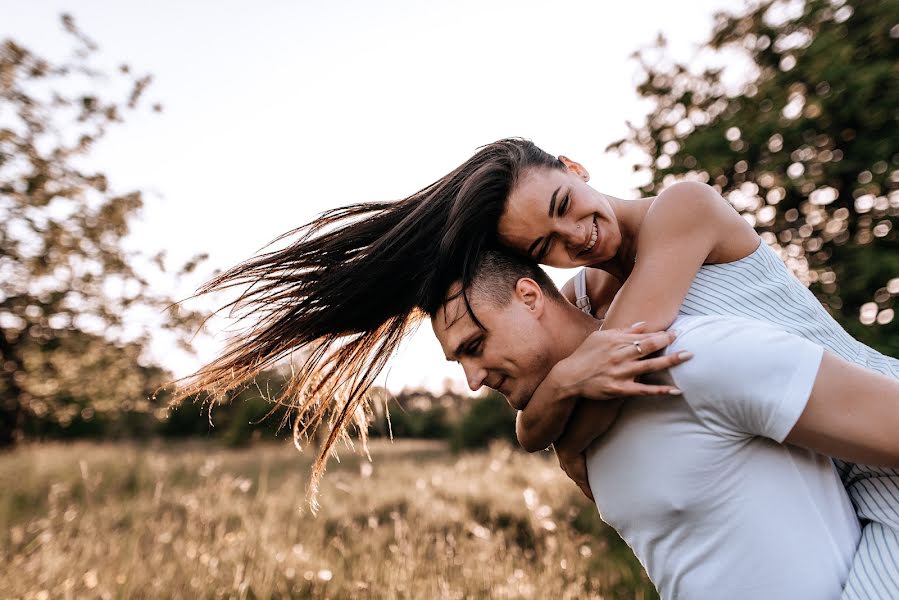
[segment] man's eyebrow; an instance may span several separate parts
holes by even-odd
[[[480,332],[473,332],[467,336],[459,342],[455,350],[450,354],[452,355],[446,357],[448,361],[454,361],[458,360],[458,357],[468,352],[464,347],[472,342],[473,338],[480,334]]]
[[[562,186],[559,186],[552,194],[551,199],[549,205],[549,211],[548,216],[552,219],[556,201],[556,197]]]
[[[465,351],[463,347],[467,343],[467,339],[460,342],[457,347],[452,353],[453,357],[448,360],[457,360],[460,355]]]

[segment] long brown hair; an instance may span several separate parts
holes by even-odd
[[[289,407],[281,426],[292,420],[295,441],[328,420],[330,431],[313,468],[310,496],[314,503],[318,483],[334,443],[355,423],[364,443],[367,428],[365,395],[403,338],[424,313],[433,313],[443,302],[450,283],[462,278],[464,290],[470,284],[478,255],[495,241],[497,223],[510,193],[523,171],[530,168],[565,168],[561,162],[526,139],[512,138],[485,145],[456,169],[420,191],[396,202],[360,203],[326,211],[310,223],[280,236],[276,241],[295,238],[285,249],[263,253],[226,271],[200,287],[199,294],[247,286],[238,298],[224,307],[252,317],[254,324],[231,341],[222,355],[184,380],[176,393],[176,401],[203,392],[215,398],[247,386],[263,370],[301,349],[304,362],[292,375],[278,402]]]

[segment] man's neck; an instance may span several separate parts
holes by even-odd
[[[545,313],[549,320],[547,324],[554,333],[555,340],[554,351],[556,361],[562,360],[572,354],[590,334],[599,329],[601,322],[574,306],[566,302],[551,302],[552,308]]]

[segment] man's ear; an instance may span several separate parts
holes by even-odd
[[[530,278],[522,278],[517,281],[515,291],[517,299],[523,303],[536,317],[540,317],[544,311],[545,303],[545,297],[539,284],[534,280]]]
[[[589,181],[589,174],[585,167],[584,167],[579,163],[561,154],[558,158],[566,167],[570,171],[585,181]]]

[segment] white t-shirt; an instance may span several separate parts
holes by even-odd
[[[669,372],[684,396],[628,400],[613,427],[590,447],[586,456],[590,483],[601,517],[618,531],[641,561],[663,598],[687,600],[708,598],[818,600],[840,597],[860,535],[858,520],[829,458],[792,446],[780,444],[804,410],[824,351],[814,344],[763,323],[730,317],[680,317],[672,327],[679,335],[667,352],[691,350],[695,357]]]

